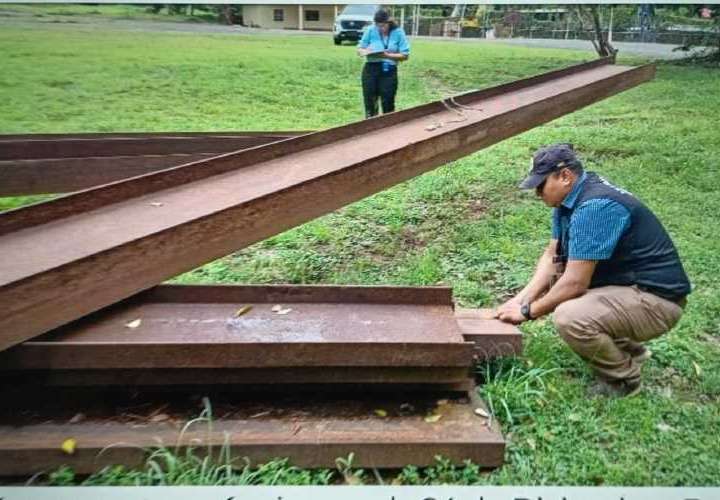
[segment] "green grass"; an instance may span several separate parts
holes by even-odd
[[[720,73],[716,70],[660,64],[656,80],[518,136],[176,278],[175,282],[400,284],[419,285],[442,283],[454,286],[456,299],[465,306],[491,306],[523,285],[549,235],[549,212],[544,206],[515,188],[535,147],[558,141],[572,141],[590,167],[642,198],[664,222],[676,242],[695,289],[681,323],[672,333],[650,343],[655,354],[644,370],[645,391],[630,400],[587,399],[585,389],[592,379],[587,369],[558,338],[547,318],[525,326],[525,355],[478,367],[478,376],[487,382],[480,391],[504,425],[509,441],[505,467],[488,474],[471,465],[457,469],[441,460],[430,469],[405,468],[396,480],[400,483],[669,485],[720,485],[720,282],[720,258],[715,217],[720,211],[717,122],[720,111]],[[104,30],[17,28],[9,25],[0,30],[1,67],[0,133],[58,132],[321,129],[361,119],[360,63],[351,47],[334,47],[327,37],[158,34]],[[435,99],[441,95],[500,83],[584,60],[584,53],[468,43],[416,41],[411,60],[401,67],[398,105],[401,109]],[[283,482],[323,483],[331,479],[294,470],[298,476],[280,474]],[[96,477],[96,483],[119,483],[140,472],[117,471]],[[26,199],[3,199],[3,208],[22,205]],[[200,481],[190,473],[175,475],[190,483]]]
[[[35,21],[55,23],[69,23],[78,22],[72,18],[80,18],[99,21],[104,20],[134,20],[180,22],[205,22],[217,20],[217,14],[196,9],[193,16],[177,13],[169,15],[166,8],[157,13],[152,12],[151,5],[111,4],[1,4],[0,9],[0,18],[10,18],[16,20],[22,20],[32,17]]]

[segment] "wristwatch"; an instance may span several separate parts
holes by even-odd
[[[521,314],[528,320],[532,320],[531,312],[530,307],[530,303],[528,302],[529,303],[522,304],[520,310]]]

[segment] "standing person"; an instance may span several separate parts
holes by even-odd
[[[641,344],[671,330],[681,317],[691,287],[677,252],[667,232],[653,213],[633,195],[609,183],[594,173],[586,172],[570,144],[556,144],[535,152],[530,174],[520,185],[520,189],[534,189],[547,206],[554,207],[552,237],[537,265],[532,279],[519,293],[496,310],[496,317],[503,321],[516,324],[541,317],[554,311],[554,324],[560,335],[573,351],[586,361],[599,378],[591,391],[593,395],[632,396],[641,390],[640,369],[651,353]]]
[[[374,18],[374,24],[365,30],[358,46],[358,54],[366,58],[361,77],[366,118],[378,115],[378,106],[377,101],[380,97],[383,113],[388,113],[395,110],[395,98],[398,86],[397,67],[399,61],[408,60],[410,48],[404,31],[391,20],[387,11],[381,9],[376,12]]]

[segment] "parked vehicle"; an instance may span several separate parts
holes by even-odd
[[[336,17],[333,29],[333,37],[335,45],[340,45],[344,40],[357,41],[361,38],[364,28],[373,23],[373,19],[375,12],[382,6],[378,5],[351,4],[346,6],[340,14]]]

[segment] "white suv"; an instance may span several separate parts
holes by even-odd
[[[375,12],[382,6],[376,5],[349,4],[345,7],[341,14],[336,17],[333,29],[333,37],[335,45],[340,45],[343,40],[358,41],[362,36],[363,31],[366,26],[372,24]]]

